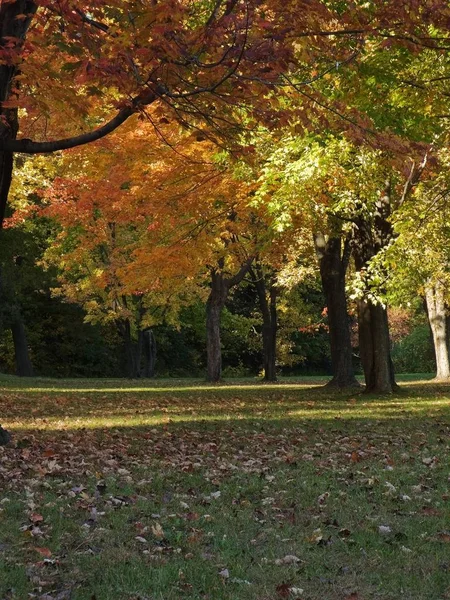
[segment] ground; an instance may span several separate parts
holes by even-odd
[[[450,598],[450,387],[423,381],[407,381],[395,397],[367,397],[358,392],[340,393],[322,389],[314,380],[266,385],[248,381],[216,386],[190,381],[141,382],[84,380],[26,380],[0,378],[0,423],[14,434],[13,445],[0,448],[0,599],[83,600],[239,599],[276,600],[282,598],[309,600],[417,600]]]

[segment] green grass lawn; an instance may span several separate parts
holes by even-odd
[[[12,445],[0,449],[0,599],[83,600],[237,599],[274,600],[284,598],[308,600],[450,599],[450,386],[431,382],[425,377],[405,377],[401,392],[393,397],[364,396],[360,392],[338,393],[320,388],[321,378],[307,378],[266,385],[250,379],[213,386],[194,380],[153,381],[101,380],[0,379],[0,423],[15,435]]]

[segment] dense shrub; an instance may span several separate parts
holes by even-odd
[[[393,344],[392,356],[396,372],[401,373],[407,373],[434,372],[436,368],[433,345],[428,324],[421,324],[414,328],[411,333],[398,342]]]

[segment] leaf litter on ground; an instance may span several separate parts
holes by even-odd
[[[449,592],[448,577],[449,422],[448,388],[428,386],[410,389],[399,398],[385,399],[359,397],[355,403],[329,391],[257,387],[247,391],[244,385],[238,393],[219,387],[213,391],[110,393],[57,392],[2,392],[2,422],[15,433],[12,446],[0,448],[0,532],[0,598],[34,598],[126,599],[131,597],[273,599],[285,591],[304,600],[355,598],[393,599],[405,594],[412,599],[444,597]]]

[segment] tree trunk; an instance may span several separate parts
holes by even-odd
[[[390,341],[387,312],[386,307],[380,304],[375,304],[369,300],[362,299],[358,301],[358,311],[359,341],[361,362],[365,377],[366,393],[391,393],[398,388],[396,383],[390,351]]]
[[[140,329],[138,332],[138,338],[136,343],[132,344],[133,351],[134,355],[135,371],[135,377],[140,378],[142,374],[142,362],[144,346],[144,332]]]
[[[150,378],[155,376],[156,355],[157,349],[155,337],[151,329],[147,329],[143,332],[144,336],[144,358],[145,362],[144,367],[144,377]]]
[[[23,377],[33,377],[33,370],[31,361],[29,356],[28,347],[25,329],[22,319],[19,317],[16,317],[10,327],[14,344],[16,368],[16,375]]]
[[[8,56],[11,52],[11,44],[13,39],[16,47],[22,45],[33,16],[37,9],[36,3],[28,0],[16,0],[12,2],[4,3],[0,6],[0,51],[5,50],[4,55]],[[10,100],[13,93],[13,81],[17,71],[16,61],[6,59],[0,66],[0,140],[16,139],[18,128],[17,110],[3,107],[1,103]],[[0,152],[0,230],[3,225],[12,175],[13,157],[12,152]],[[27,15],[28,18],[21,18],[20,15]]]
[[[329,331],[329,337],[333,376],[327,386],[342,388],[359,386],[354,373],[350,332],[345,285],[346,272],[350,253],[350,246],[347,240],[342,253],[342,241],[341,236],[329,237],[327,241],[322,233],[315,233],[314,238],[316,252],[318,257],[323,291],[326,299]]]
[[[358,309],[359,343],[361,362],[364,372],[366,387],[365,391],[371,393],[391,393],[398,388],[395,379],[392,358],[387,311],[387,307],[371,298],[370,290],[366,290],[364,297],[357,302]],[[388,183],[385,194],[380,197],[372,224],[366,217],[362,216],[357,219],[353,239],[355,264],[356,270],[364,275],[370,260],[390,241],[392,234],[392,229],[388,219],[390,212],[390,183]]]
[[[265,373],[264,380],[273,382],[277,381],[276,370],[276,348],[278,324],[277,321],[277,288],[272,284],[269,290],[269,301],[270,319],[267,323],[265,334],[266,341],[264,342],[265,348],[264,369]]]
[[[131,332],[131,325],[129,320],[125,319],[118,323],[119,331],[122,337],[124,347],[126,376],[131,379],[139,377],[140,371],[139,365],[137,362],[138,355],[139,353],[138,344],[133,343]]]
[[[219,382],[221,378],[222,364],[221,348],[220,329],[220,325],[221,315],[225,302],[215,289],[211,288],[210,295],[208,299],[206,308],[207,316],[206,320],[207,342],[207,380],[211,382]]]
[[[234,286],[240,283],[250,268],[254,257],[249,257],[234,276],[230,277],[226,277],[223,272],[224,264],[224,260],[220,259],[218,263],[218,268],[211,268],[211,287],[209,296],[206,305],[207,369],[207,381],[215,383],[220,381],[222,370],[222,359],[220,333],[220,326],[221,314],[228,296],[229,290]]]
[[[425,297],[429,322],[432,333],[436,359],[436,380],[446,380],[450,379],[450,369],[449,352],[447,342],[448,337],[447,324],[447,314],[444,297],[444,289],[442,283],[438,282],[434,284],[427,284],[425,291]]]
[[[266,289],[266,283],[262,266],[257,264],[255,271],[251,270],[251,277],[256,289],[263,321],[262,331],[263,349],[263,358],[264,380],[269,382],[273,382],[277,381],[276,370],[276,346],[278,325],[277,320],[277,289],[275,285],[274,277],[271,277],[269,284],[269,290]]]

